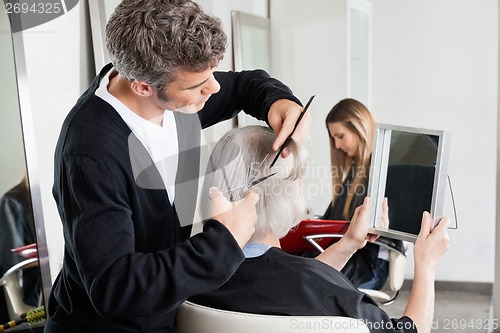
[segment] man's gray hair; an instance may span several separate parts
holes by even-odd
[[[291,150],[291,155],[285,159],[280,158],[270,171],[269,166],[276,153],[271,149],[276,136],[270,128],[261,126],[250,126],[241,128],[236,128],[226,133],[217,143],[210,157],[202,191],[200,210],[204,219],[210,217],[210,200],[208,194],[209,190],[213,185],[223,192],[246,183],[251,175],[253,175],[264,158],[268,154],[256,178],[278,171],[278,174],[269,178],[251,189],[259,194],[259,201],[256,206],[258,217],[258,222],[252,240],[258,239],[264,236],[269,232],[280,238],[286,235],[290,229],[301,221],[306,214],[304,187],[302,178],[305,171],[306,152],[303,148],[292,140],[287,147]],[[225,195],[231,201],[236,201],[242,199],[240,191],[234,191]]]
[[[172,80],[172,76],[180,69],[201,72],[215,67],[224,56],[227,38],[222,28],[220,19],[204,13],[200,6],[194,2],[185,0],[123,0],[116,8],[109,20],[106,27],[106,42],[111,61],[118,72],[128,80],[141,80],[161,90]]]

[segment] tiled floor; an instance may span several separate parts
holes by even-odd
[[[474,333],[479,332],[484,333],[488,332],[488,324],[492,324],[492,320],[489,318],[490,312],[490,308],[491,296],[485,293],[470,291],[461,291],[439,290],[436,292],[435,313],[432,332],[437,333]],[[400,317],[404,311],[409,294],[409,290],[402,290],[395,302],[390,305],[382,306],[389,313],[391,317]],[[497,320],[494,324],[499,324]]]

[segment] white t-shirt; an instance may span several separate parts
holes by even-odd
[[[109,77],[113,70],[110,70],[102,80],[98,89],[96,90],[95,95],[101,98],[108,103],[115,109],[131,130],[147,149],[161,176],[171,204],[173,204],[175,193],[175,181],[178,165],[178,159],[179,151],[176,122],[173,112],[168,110],[164,111],[162,126],[158,125],[141,117],[127,107],[107,90],[109,82]]]

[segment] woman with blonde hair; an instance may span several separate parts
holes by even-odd
[[[369,172],[375,129],[375,122],[370,112],[362,103],[354,99],[346,98],[337,103],[328,114],[325,121],[329,134],[331,162],[332,188],[333,195],[332,200],[323,216],[323,219],[332,220],[351,220],[355,209],[362,204],[367,192]],[[356,287],[368,289],[382,289],[387,279],[389,250],[369,242],[365,247],[356,252],[347,263],[342,271]],[[402,242],[379,237],[379,241],[390,242],[392,246],[402,249]],[[383,210],[387,212],[387,204],[385,200]]]
[[[375,127],[375,123],[368,109],[361,103],[353,99],[344,99],[335,105],[327,116],[326,123],[329,133],[330,146],[333,196],[331,207],[335,207],[335,202],[340,201],[337,205],[340,214],[346,219],[352,215],[355,208],[363,201],[363,197],[366,193],[366,185],[369,171]]]

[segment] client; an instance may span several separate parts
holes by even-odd
[[[190,301],[218,309],[260,314],[345,316],[363,320],[372,332],[416,332],[425,333],[430,331],[434,309],[434,281],[437,264],[448,247],[447,222],[446,217],[431,232],[431,220],[428,213],[423,213],[422,228],[414,247],[415,261],[415,276],[408,304],[401,318],[391,318],[367,295],[360,291],[337,269],[316,259],[291,255],[281,250],[279,240],[302,219],[305,211],[303,181],[306,157],[303,150],[292,140],[288,146],[292,156],[286,159],[280,159],[270,171],[269,166],[272,159],[272,146],[275,136],[270,129],[256,125],[244,128],[236,128],[224,135],[216,145],[212,154],[204,183],[204,194],[209,192],[209,186],[216,186],[219,190],[210,189],[211,200],[220,200],[219,196],[226,195],[233,201],[239,200],[244,194],[241,185],[246,184],[249,177],[254,175],[258,178],[279,171],[275,175],[252,187],[260,199],[256,206],[258,218],[255,233],[243,250],[246,259],[231,278],[220,288],[210,293],[191,297]],[[364,203],[356,209],[348,231],[342,239],[334,245],[338,254],[338,266],[342,266],[355,251],[366,244],[370,198],[365,198]],[[209,198],[201,198],[201,212],[208,215]]]

